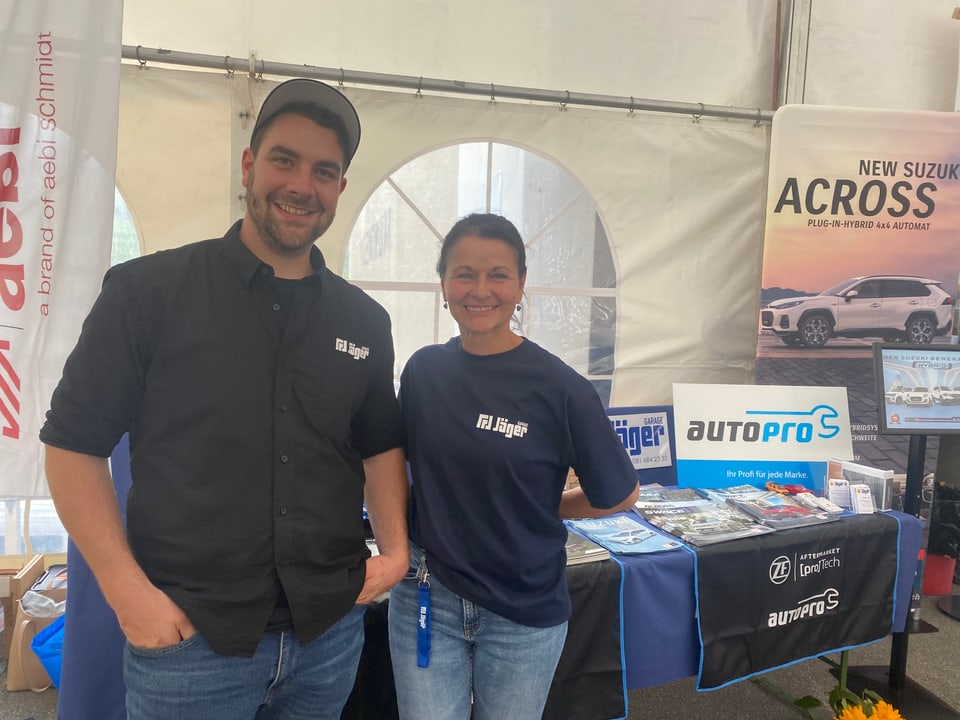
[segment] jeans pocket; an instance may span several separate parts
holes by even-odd
[[[424,552],[420,547],[411,541],[409,541],[409,557],[410,559],[407,573],[404,575],[403,580],[408,581],[417,579],[420,565]]]
[[[152,648],[146,648],[127,643],[132,653],[144,657],[158,657],[172,655],[185,649],[198,642],[200,638],[200,633],[194,633],[193,635],[174,644],[170,645]]]

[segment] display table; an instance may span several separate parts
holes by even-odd
[[[606,720],[617,715],[608,711],[629,688],[642,688],[697,675],[701,656],[698,630],[694,555],[684,549],[644,556],[618,556],[613,560],[568,568],[575,613],[571,620],[569,640],[548,707],[554,720],[569,719],[570,688],[577,688],[576,696],[594,707],[578,708],[577,720]],[[71,602],[68,606],[68,642],[64,649],[60,702],[68,717],[125,718],[121,666],[122,636],[81,556],[72,547],[69,562]],[[921,521],[911,516],[893,512],[900,524],[897,545],[899,559],[894,596],[893,632],[903,631],[906,622],[921,537]],[[368,680],[381,686],[378,702],[388,702],[391,694],[383,692],[382,684],[391,682],[383,660],[386,646],[381,642],[370,652],[381,661],[367,666]],[[834,533],[842,522],[781,533]],[[610,664],[611,648],[616,655],[622,643],[624,668],[619,663]],[[357,715],[364,718],[390,717],[388,710]],[[599,684],[591,687],[593,668],[601,668]],[[732,541],[728,549],[741,551],[743,541]],[[837,637],[837,650],[846,646],[845,638]],[[371,618],[368,631],[377,626],[376,618]]]
[[[641,688],[678,680],[698,673],[701,657],[694,575],[695,556],[690,552],[673,551],[651,555],[617,557],[623,568],[623,605],[624,655],[626,663],[626,683],[628,688]],[[896,512],[885,513],[899,521],[898,552],[892,631],[901,632],[905,627],[921,539],[922,522],[915,517]],[[840,519],[836,523],[779,531],[773,535],[806,537],[812,534],[828,536],[841,532],[846,520]],[[744,552],[756,538],[720,543],[732,552]],[[849,645],[847,638],[837,636],[836,651]],[[793,657],[791,661],[801,661],[806,657]]]

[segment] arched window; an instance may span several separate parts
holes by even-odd
[[[3,514],[0,518],[0,554],[22,554],[30,552],[65,552],[67,548],[67,534],[60,522],[51,499],[37,499],[28,501],[16,500],[5,500]],[[110,266],[140,256],[140,242],[132,216],[119,191],[115,189],[114,217]]]
[[[518,331],[557,355],[593,382],[603,402],[608,405],[613,371],[616,322],[616,273],[608,239],[590,195],[576,178],[548,158],[516,146],[494,142],[470,142],[439,148],[416,158],[394,171],[375,189],[363,207],[352,230],[345,255],[343,275],[379,301],[391,314],[397,358],[395,372],[397,376],[410,355],[421,346],[444,341],[457,333],[457,326],[443,308],[436,266],[442,238],[458,218],[475,211],[502,214],[516,224],[526,244],[528,273]]]
[[[111,253],[111,266],[139,257],[141,253],[140,239],[132,216],[119,190],[115,189],[114,217]]]

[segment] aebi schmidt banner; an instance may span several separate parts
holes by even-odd
[[[824,489],[828,459],[849,457],[852,451],[846,389],[834,387],[757,386],[694,384],[673,384],[678,486],[709,488],[746,484],[762,487],[769,481],[785,484],[800,484],[810,489]]]
[[[37,435],[67,354],[77,339],[82,321],[95,297],[110,258],[115,177],[122,0],[15,0],[0,5],[0,26],[3,30],[0,46],[0,110],[0,497],[40,497],[48,495],[41,465],[41,448]]]
[[[800,384],[848,387],[855,462],[902,472],[906,466],[907,446],[897,438],[878,439],[877,395],[872,362],[872,344],[877,341],[933,345],[951,343],[956,332],[955,311],[960,254],[960,117],[958,113],[921,112],[787,105],[773,116],[757,359],[757,383],[775,385]]]

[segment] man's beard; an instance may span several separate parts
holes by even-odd
[[[286,226],[276,221],[270,210],[279,193],[269,193],[263,201],[252,192],[247,192],[246,199],[248,214],[264,242],[277,252],[284,255],[297,255],[314,243],[329,227],[333,220],[333,213],[324,214],[324,208],[318,203],[314,206],[304,208],[316,212],[316,219],[313,225],[296,227]],[[303,207],[302,203],[282,201],[283,203],[299,207]],[[254,181],[251,175],[250,187]]]

